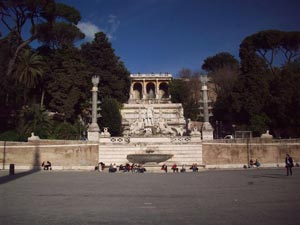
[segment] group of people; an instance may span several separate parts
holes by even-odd
[[[142,173],[146,172],[146,169],[140,164],[132,164],[126,163],[125,165],[121,164],[122,165],[118,166],[115,164],[110,164],[108,171],[112,173],[117,172],[117,171],[119,167],[119,171],[128,172],[138,173]],[[287,176],[292,176],[292,168],[294,167],[294,163],[292,157],[288,154],[286,154],[285,162],[286,172]],[[257,168],[261,166],[261,164],[256,158],[255,162],[251,159],[249,162],[249,168],[256,166]],[[50,161],[45,162],[45,161],[41,164],[45,171],[46,170],[52,170],[51,163]],[[100,162],[98,167],[94,167],[100,171],[104,171],[106,165],[102,162]],[[198,172],[198,167],[196,163],[193,163],[189,169],[193,171],[194,172]],[[175,172],[179,172],[179,168],[178,168],[176,163],[174,163],[171,168],[171,169],[175,174]],[[163,164],[161,168],[166,173],[168,172],[168,168],[167,164]],[[183,164],[180,170],[180,172],[186,172],[186,168],[185,164]]]
[[[127,163],[124,165],[122,164],[118,166],[114,163],[115,164],[110,164],[108,168],[108,172],[113,173],[117,172],[118,170],[124,172],[141,173],[147,172],[146,171],[146,170],[142,165],[138,164],[134,164],[134,163],[130,165],[131,164]],[[105,169],[105,164],[103,162],[99,162],[98,166],[95,167],[95,170],[104,171]]]
[[[198,172],[198,167],[196,163],[195,163],[190,167],[190,171],[191,170],[194,172]],[[179,172],[179,168],[178,168],[176,163],[174,163],[171,168],[171,169],[175,174],[175,172]],[[165,164],[163,164],[161,168],[161,170],[164,170],[166,174],[168,171],[168,166]],[[186,172],[186,166],[187,165],[183,164],[180,170],[180,172]]]
[[[261,164],[260,163],[256,158],[255,162],[252,161],[254,160],[250,159],[249,164],[249,168],[253,168],[254,166],[259,167],[260,167]]]
[[[124,167],[122,164],[119,167],[119,171],[127,172],[138,173],[142,173],[146,172],[146,169],[140,164],[134,164],[134,162],[131,166],[129,163],[126,163]]]

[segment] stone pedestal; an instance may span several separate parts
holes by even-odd
[[[98,143],[99,139],[99,132],[89,131],[88,132],[88,140],[91,141],[97,141]]]
[[[213,140],[213,129],[210,123],[208,122],[204,122],[202,128],[202,140]]]

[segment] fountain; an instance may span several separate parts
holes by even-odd
[[[144,164],[149,163],[157,163],[157,164],[161,162],[167,161],[169,159],[173,157],[173,155],[171,154],[162,154],[154,153],[154,150],[146,150],[146,153],[142,153],[132,154],[127,155],[127,160],[132,163]]]

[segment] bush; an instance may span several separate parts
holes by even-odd
[[[10,131],[6,131],[0,134],[0,141],[18,141],[20,140],[19,133],[18,135],[17,131],[13,130],[8,130]]]

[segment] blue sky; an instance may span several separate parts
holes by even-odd
[[[239,44],[247,36],[262,30],[275,29],[288,31],[295,30],[300,30],[300,0],[294,0],[178,0],[56,0],[75,7],[80,11],[82,18],[79,26],[86,35],[86,41],[90,41],[96,31],[103,31],[108,35],[117,54],[131,73],[169,72],[176,75],[182,67],[200,71],[204,59],[224,51],[231,53],[238,59]]]

